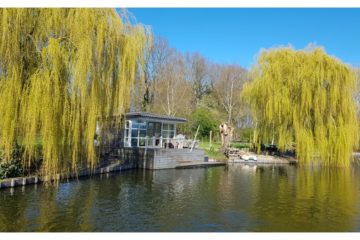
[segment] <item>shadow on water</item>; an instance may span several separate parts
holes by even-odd
[[[174,232],[191,231],[195,232],[206,231],[329,231],[359,231],[359,186],[360,174],[358,168],[346,169],[319,169],[303,168],[287,165],[250,165],[234,164],[227,167],[218,167],[205,169],[165,170],[154,171],[140,170],[133,170],[115,174],[104,175],[82,180],[62,183],[57,187],[31,186],[0,191],[0,231],[113,231],[130,232],[137,231]]]

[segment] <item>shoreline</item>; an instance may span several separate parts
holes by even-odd
[[[55,177],[43,176],[38,175],[18,177],[12,178],[8,178],[0,180],[0,193],[2,189],[11,188],[29,185],[41,184],[47,181],[54,181],[61,180],[59,181],[74,179],[82,177],[90,177],[94,175],[98,175],[105,174],[113,172],[119,172],[127,170],[136,169],[132,166],[123,165],[123,161],[119,160],[116,163],[112,163],[108,165],[104,166],[100,166],[92,170],[88,168],[80,170],[78,174],[63,175],[59,174]],[[237,158],[233,157],[226,160],[213,158],[208,158],[209,163],[244,164],[297,164],[298,162],[295,158],[291,157],[287,157],[268,155],[258,154],[251,152],[247,152],[247,154],[251,154],[257,156],[258,160],[257,161],[240,159],[240,157]],[[360,152],[353,152],[353,158],[360,158]],[[180,169],[187,169],[185,168],[177,168]]]
[[[87,177],[95,175],[99,175],[108,173],[113,172],[118,172],[126,170],[134,169],[133,167],[124,165],[121,161],[116,162],[118,163],[113,163],[108,165],[104,167],[98,167],[93,170],[89,168],[84,169],[80,170],[78,174],[72,174],[68,175],[63,174],[63,175],[59,174],[54,177],[34,175],[34,176],[21,177],[9,178],[0,180],[0,190],[7,188],[12,188],[20,186],[32,185],[41,183],[49,181],[51,182],[60,180],[60,181],[79,178],[82,177]]]

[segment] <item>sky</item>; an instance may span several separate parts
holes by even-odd
[[[335,56],[345,62],[354,66],[360,66],[360,9],[284,9],[252,9],[240,8],[236,9],[220,8],[135,8],[128,9],[134,16],[137,22],[151,27],[153,33],[167,39],[170,46],[175,48],[181,52],[197,52],[214,62],[222,64],[238,64],[248,69],[256,62],[256,58],[260,50],[275,47],[292,45],[295,49],[301,49],[312,43],[324,47],[328,54]]]

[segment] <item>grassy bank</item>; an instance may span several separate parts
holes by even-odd
[[[220,149],[221,147],[221,143],[217,142],[214,142],[210,144],[208,141],[201,141],[198,147],[204,150],[205,150],[205,154],[209,157],[209,159],[221,160],[219,161],[227,160],[226,156],[224,154]],[[236,142],[235,142],[231,144],[232,149],[233,148],[243,149],[247,149],[250,147],[250,143]]]
[[[226,160],[226,158],[224,154],[220,151],[221,145],[220,143],[212,143],[210,146],[210,143],[205,141],[201,141],[199,145],[199,148],[203,149],[205,152],[205,154],[210,158],[208,159],[222,160],[220,161]]]

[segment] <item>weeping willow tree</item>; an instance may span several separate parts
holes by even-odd
[[[317,163],[328,166],[347,166],[351,163],[352,153],[358,142],[358,123],[356,113],[356,105],[354,99],[354,90],[355,78],[353,70],[338,60],[328,55],[320,48],[311,48],[297,51],[291,48],[281,48],[264,51],[259,55],[258,64],[252,69],[253,81],[244,86],[243,96],[251,106],[255,122],[254,141],[259,150],[260,143],[275,141],[281,151],[295,147],[298,160],[302,163]]]
[[[94,167],[98,161],[98,153],[93,143],[97,125],[105,128],[111,116],[120,116],[129,105],[129,89],[135,79],[138,65],[142,63],[144,51],[151,36],[145,28],[140,25],[132,25],[125,21],[113,9],[0,9],[0,148],[4,161],[9,160],[15,143],[20,144],[24,149],[23,159],[27,167],[41,154],[43,159],[42,166],[43,174],[51,176],[60,173],[68,173],[74,171],[80,166]]]

